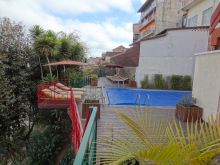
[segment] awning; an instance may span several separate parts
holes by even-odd
[[[64,61],[54,62],[50,63],[43,66],[53,66],[66,65],[70,65],[75,66],[73,65],[78,66],[88,66],[88,64],[83,62],[78,61],[66,60],[62,60]]]
[[[106,64],[105,67],[112,68],[123,68],[123,66],[115,64]]]

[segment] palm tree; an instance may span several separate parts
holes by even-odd
[[[50,62],[49,57],[54,56],[56,54],[57,48],[57,38],[55,33],[51,31],[48,31],[38,37],[35,42],[34,44],[35,50],[38,50],[36,51],[44,55],[45,55],[45,56],[49,65]],[[50,74],[52,74],[52,71],[50,66],[48,66],[49,68]]]
[[[38,25],[33,26],[29,31],[30,31],[30,34],[32,38],[33,42],[35,42],[38,37],[44,33],[44,30]],[[41,78],[43,78],[43,70],[41,62],[40,54],[37,53],[39,63],[40,67],[41,74]]]
[[[188,164],[195,165],[200,165],[215,164],[215,158],[220,152],[220,132],[219,117],[217,117],[215,121],[212,117],[207,123],[198,122],[196,123],[187,123],[186,130],[184,133],[183,125],[179,122],[179,124],[175,119],[171,122],[159,121],[157,123],[149,112],[138,111],[131,116],[121,112],[117,113],[119,117],[124,123],[127,126],[128,130],[118,130],[120,135],[113,139],[110,137],[102,137],[97,140],[97,143],[103,147],[100,153],[97,153],[101,159],[103,164],[110,164],[119,165],[130,160],[136,160],[142,164],[152,163],[158,165],[184,165]]]

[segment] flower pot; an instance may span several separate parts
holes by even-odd
[[[178,104],[176,106],[176,117],[182,121],[183,122],[193,122],[202,120],[203,109],[197,106],[196,105],[192,106],[189,107]]]
[[[136,81],[129,81],[129,85],[128,83],[129,87],[134,88],[138,87],[137,86]]]
[[[86,118],[89,111],[89,107],[93,106],[91,107],[97,107],[97,118],[100,119],[100,105],[99,100],[86,99],[83,103],[82,106],[82,117],[83,119]]]
[[[91,80],[91,86],[97,86],[98,82],[97,80]]]

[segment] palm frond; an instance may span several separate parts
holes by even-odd
[[[99,138],[97,142],[103,148],[97,154],[102,159],[102,163],[107,164],[121,164],[128,160],[135,159],[141,162],[150,162],[156,164],[175,164],[179,165],[186,164],[209,164],[220,152],[220,132],[219,117],[217,117],[215,121],[213,117],[206,123],[201,122],[193,123],[187,123],[184,130],[182,122],[177,122],[175,118],[170,122],[166,122],[162,120],[159,121],[154,119],[153,115],[146,111],[137,110],[132,114],[126,114],[122,112],[117,113],[118,116],[129,129],[118,129],[119,135],[113,138],[108,136]]]

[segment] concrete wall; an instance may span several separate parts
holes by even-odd
[[[194,78],[193,93],[193,97],[195,97],[197,101],[197,105],[203,108],[204,110],[203,118],[207,121],[209,116],[213,115],[213,117],[216,117],[216,113],[220,111],[220,51],[214,51],[212,52],[208,52],[196,55],[195,73]]]
[[[183,10],[182,12],[180,9],[181,0],[162,0],[158,1],[157,0],[157,5],[155,18],[156,26],[156,33],[158,33],[164,30],[164,29],[171,28],[180,27],[182,23]]]
[[[164,74],[162,75],[169,76],[174,74],[181,75],[189,75],[193,76],[194,72],[194,55],[195,53],[207,51],[208,45],[208,38],[209,34],[207,29],[193,29],[195,30],[190,29],[186,30],[178,30],[168,31],[167,35],[162,37],[148,40],[141,42],[140,47],[140,52],[139,65],[136,70],[135,78],[139,87],[141,86],[140,82],[144,79],[145,75]]]
[[[198,15],[197,27],[198,26],[202,26],[202,23],[203,11],[211,7],[213,7],[213,12],[214,10],[217,6],[220,1],[220,0],[203,0],[195,6],[191,8],[188,10],[187,19],[189,19],[197,15]]]

